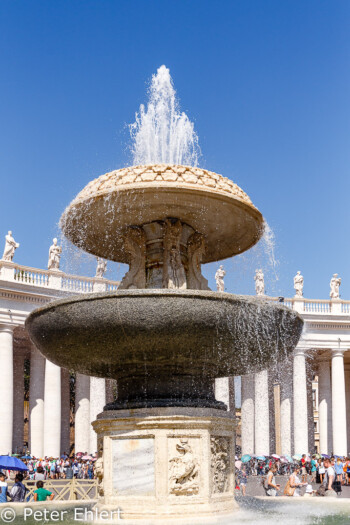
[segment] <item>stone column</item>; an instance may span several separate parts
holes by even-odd
[[[273,449],[276,454],[280,455],[282,454],[281,449],[281,391],[280,384],[276,383],[273,386],[274,401],[273,406],[274,414],[273,422],[275,429],[275,445],[273,448],[271,445],[271,439],[270,442],[270,453]]]
[[[223,378],[215,378],[215,398],[219,401],[224,402],[227,406],[227,410],[234,413],[235,411],[235,406],[234,383],[234,377],[227,377]]]
[[[247,454],[254,454],[254,383],[254,375],[244,375],[241,379],[241,431],[242,451],[242,455]]]
[[[12,454],[13,419],[13,329],[14,327],[10,325],[0,325],[0,360],[1,382],[0,424],[0,455]]]
[[[66,453],[68,456],[70,452],[70,374],[69,370],[62,368],[61,371],[61,454]]]
[[[346,404],[346,408],[347,428],[347,454],[349,454],[350,450],[350,366],[348,365],[344,366],[345,372],[345,384]]]
[[[319,391],[318,395],[319,399],[318,411],[319,419],[320,453],[321,454],[331,454],[333,449],[332,444],[332,418],[331,395],[331,382],[330,363],[329,358],[319,360],[318,373],[318,387]]]
[[[61,437],[61,371],[60,367],[46,360],[45,371],[44,409],[44,455],[46,456],[59,457],[61,449],[60,445]]]
[[[314,418],[313,397],[312,392],[313,370],[312,362],[307,360],[306,363],[307,392],[307,402],[308,424],[308,451],[312,455],[315,451],[315,443],[314,422]]]
[[[283,372],[281,381],[280,400],[280,415],[281,449],[281,455],[292,455],[292,406],[293,384],[293,369],[291,361],[287,360],[282,364]]]
[[[29,409],[29,449],[31,454],[38,458],[43,457],[44,453],[44,402],[45,370],[45,359],[34,346],[31,350],[30,373]]]
[[[294,352],[293,377],[294,409],[294,450],[295,454],[303,454],[308,452],[308,424],[307,401],[306,369],[304,349],[297,348]]]
[[[259,456],[269,456],[270,452],[269,433],[269,399],[268,376],[268,370],[264,370],[255,374],[255,405],[254,409],[255,421],[255,454]]]
[[[13,383],[14,387],[13,394],[13,439],[12,450],[16,453],[20,453],[23,451],[24,433],[24,355],[20,353],[15,353],[13,363]]]
[[[346,456],[347,452],[347,435],[346,412],[345,389],[344,362],[344,351],[339,349],[334,349],[332,352],[332,412],[333,434],[333,454],[341,456]]]
[[[75,399],[75,451],[77,452],[90,453],[90,377],[77,373],[76,376]]]
[[[91,423],[96,420],[97,415],[102,412],[104,407],[106,403],[106,381],[102,378],[90,377],[90,423]],[[97,435],[90,424],[90,449],[89,453],[93,453],[97,452]]]

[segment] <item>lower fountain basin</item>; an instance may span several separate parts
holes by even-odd
[[[272,361],[285,359],[297,344],[303,327],[303,319],[298,314],[279,303],[262,298],[195,290],[139,289],[72,297],[53,302],[32,312],[27,318],[26,326],[33,341],[42,354],[55,364],[84,374],[118,379],[118,400],[110,408],[157,406],[203,406],[226,408],[214,399],[213,378],[245,374],[266,369]]]

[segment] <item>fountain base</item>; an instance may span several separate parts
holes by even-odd
[[[231,513],[237,505],[234,499],[234,469],[235,429],[234,414],[215,409],[202,408],[168,407],[110,411],[101,413],[93,424],[94,429],[97,433],[99,454],[103,459],[103,480],[101,474],[99,488],[99,507],[107,510],[119,508],[122,519],[137,519],[198,518]]]

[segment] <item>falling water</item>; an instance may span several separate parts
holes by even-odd
[[[278,279],[277,268],[278,262],[275,256],[275,236],[274,232],[265,219],[264,221],[264,232],[263,236],[261,240],[264,246],[265,252],[267,255],[270,267],[271,267],[274,273],[276,280]]]
[[[194,125],[184,112],[180,112],[180,108],[169,69],[163,64],[152,77],[149,92],[149,100],[146,108],[142,103],[139,111],[136,115],[136,121],[128,127],[133,141],[132,152],[134,165],[157,163],[164,163],[197,166],[200,153],[197,134],[194,130]]]

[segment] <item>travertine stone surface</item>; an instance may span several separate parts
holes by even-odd
[[[164,182],[175,182],[185,184],[203,186],[213,190],[234,196],[251,205],[253,205],[248,195],[236,184],[226,177],[204,169],[196,167],[160,164],[162,165],[148,165],[127,167],[104,174],[90,182],[77,196],[72,203],[73,204],[83,200],[88,197],[107,193],[121,186],[127,186],[158,181],[159,183]]]
[[[204,169],[173,165],[147,165],[116,170],[101,176],[88,184],[76,197],[61,217],[60,225],[65,235],[76,245],[91,253],[107,259],[128,263],[129,255],[125,245],[125,234],[130,227],[138,227],[156,221],[165,221],[170,218],[176,218],[185,223],[204,236],[206,247],[202,263],[223,259],[245,251],[254,245],[260,238],[264,229],[262,216],[246,194],[235,184],[227,178]]]
[[[122,410],[111,412],[103,412],[93,424],[99,439],[103,441],[104,498],[99,501],[99,506],[103,508],[120,507],[124,519],[153,518],[197,518],[200,523],[201,516],[219,516],[233,511],[237,505],[234,499],[234,466],[235,430],[234,415],[213,409],[169,408]]]

